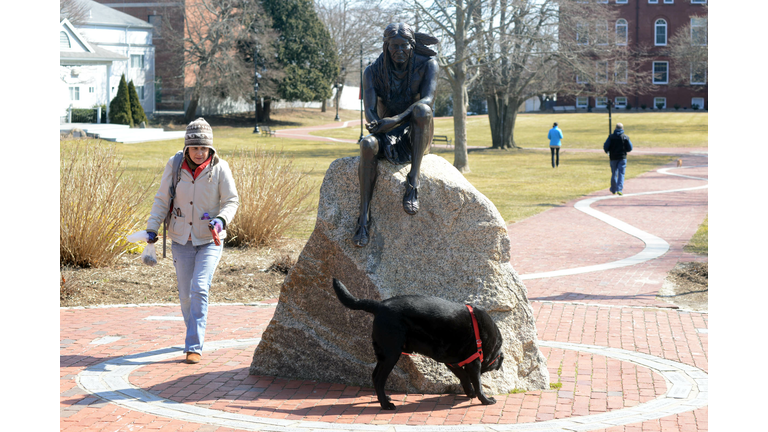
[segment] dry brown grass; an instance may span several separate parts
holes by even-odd
[[[270,153],[257,149],[250,151],[240,150],[235,152],[229,163],[236,183],[240,204],[236,217],[227,227],[228,235],[227,244],[234,246],[260,246],[267,245],[282,236],[284,232],[306,214],[309,203],[308,198],[313,194],[316,187],[310,180],[308,173],[303,173],[294,168],[292,161],[280,153]]]
[[[154,182],[135,182],[126,175],[124,166],[113,145],[99,140],[82,140],[66,143],[62,142],[60,165],[60,265],[87,268],[109,266],[126,250],[127,243],[123,237],[139,229],[146,220],[146,215],[136,214],[141,204],[147,197]]]

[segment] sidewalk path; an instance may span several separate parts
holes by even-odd
[[[211,305],[207,330],[206,352],[200,365],[182,364],[183,325],[177,305],[61,309],[61,431],[135,431],[140,430],[217,432],[246,430],[301,431],[365,430],[387,432],[552,430],[557,431],[708,431],[708,314],[671,309],[654,298],[667,272],[679,261],[706,260],[681,250],[707,214],[707,194],[706,181],[688,177],[708,178],[705,155],[685,157],[686,164],[702,168],[669,169],[669,173],[654,171],[626,181],[625,196],[594,201],[589,207],[667,242],[669,250],[660,257],[634,265],[563,276],[525,279],[535,316],[542,352],[546,356],[551,382],[563,385],[558,389],[495,396],[498,402],[487,407],[460,395],[391,394],[398,410],[381,411],[371,388],[247,375],[253,351],[274,312],[274,301],[250,305]],[[602,190],[507,227],[512,241],[512,264],[521,276],[609,263],[630,257],[644,250],[645,242],[575,208],[579,201],[609,196]],[[676,192],[642,194],[676,189],[690,189]]]

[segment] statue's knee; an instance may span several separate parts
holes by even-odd
[[[378,143],[376,138],[372,136],[364,137],[360,142],[360,149],[362,154],[372,154],[374,155],[378,153]]]
[[[429,105],[422,103],[415,105],[412,113],[414,118],[417,122],[426,122],[432,119],[433,114],[431,109]]]

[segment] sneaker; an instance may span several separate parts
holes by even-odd
[[[620,191],[618,191],[615,193],[619,195],[620,196],[624,194]]]
[[[185,363],[190,364],[195,364],[199,363],[201,359],[201,355],[197,353],[191,352],[190,352],[186,354],[186,358]]]

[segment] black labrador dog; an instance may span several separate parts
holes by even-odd
[[[418,295],[396,296],[383,301],[355,298],[339,280],[333,278],[333,289],[342,304],[351,310],[361,310],[374,314],[372,330],[372,340],[377,363],[372,375],[375,390],[382,409],[394,410],[395,406],[384,392],[385,382],[402,354],[418,353],[445,364],[459,379],[466,395],[471,399],[477,396],[483,404],[494,404],[497,400],[484,394],[481,382],[481,373],[501,369],[504,358],[502,351],[502,335],[493,320],[484,310],[434,297]]]

